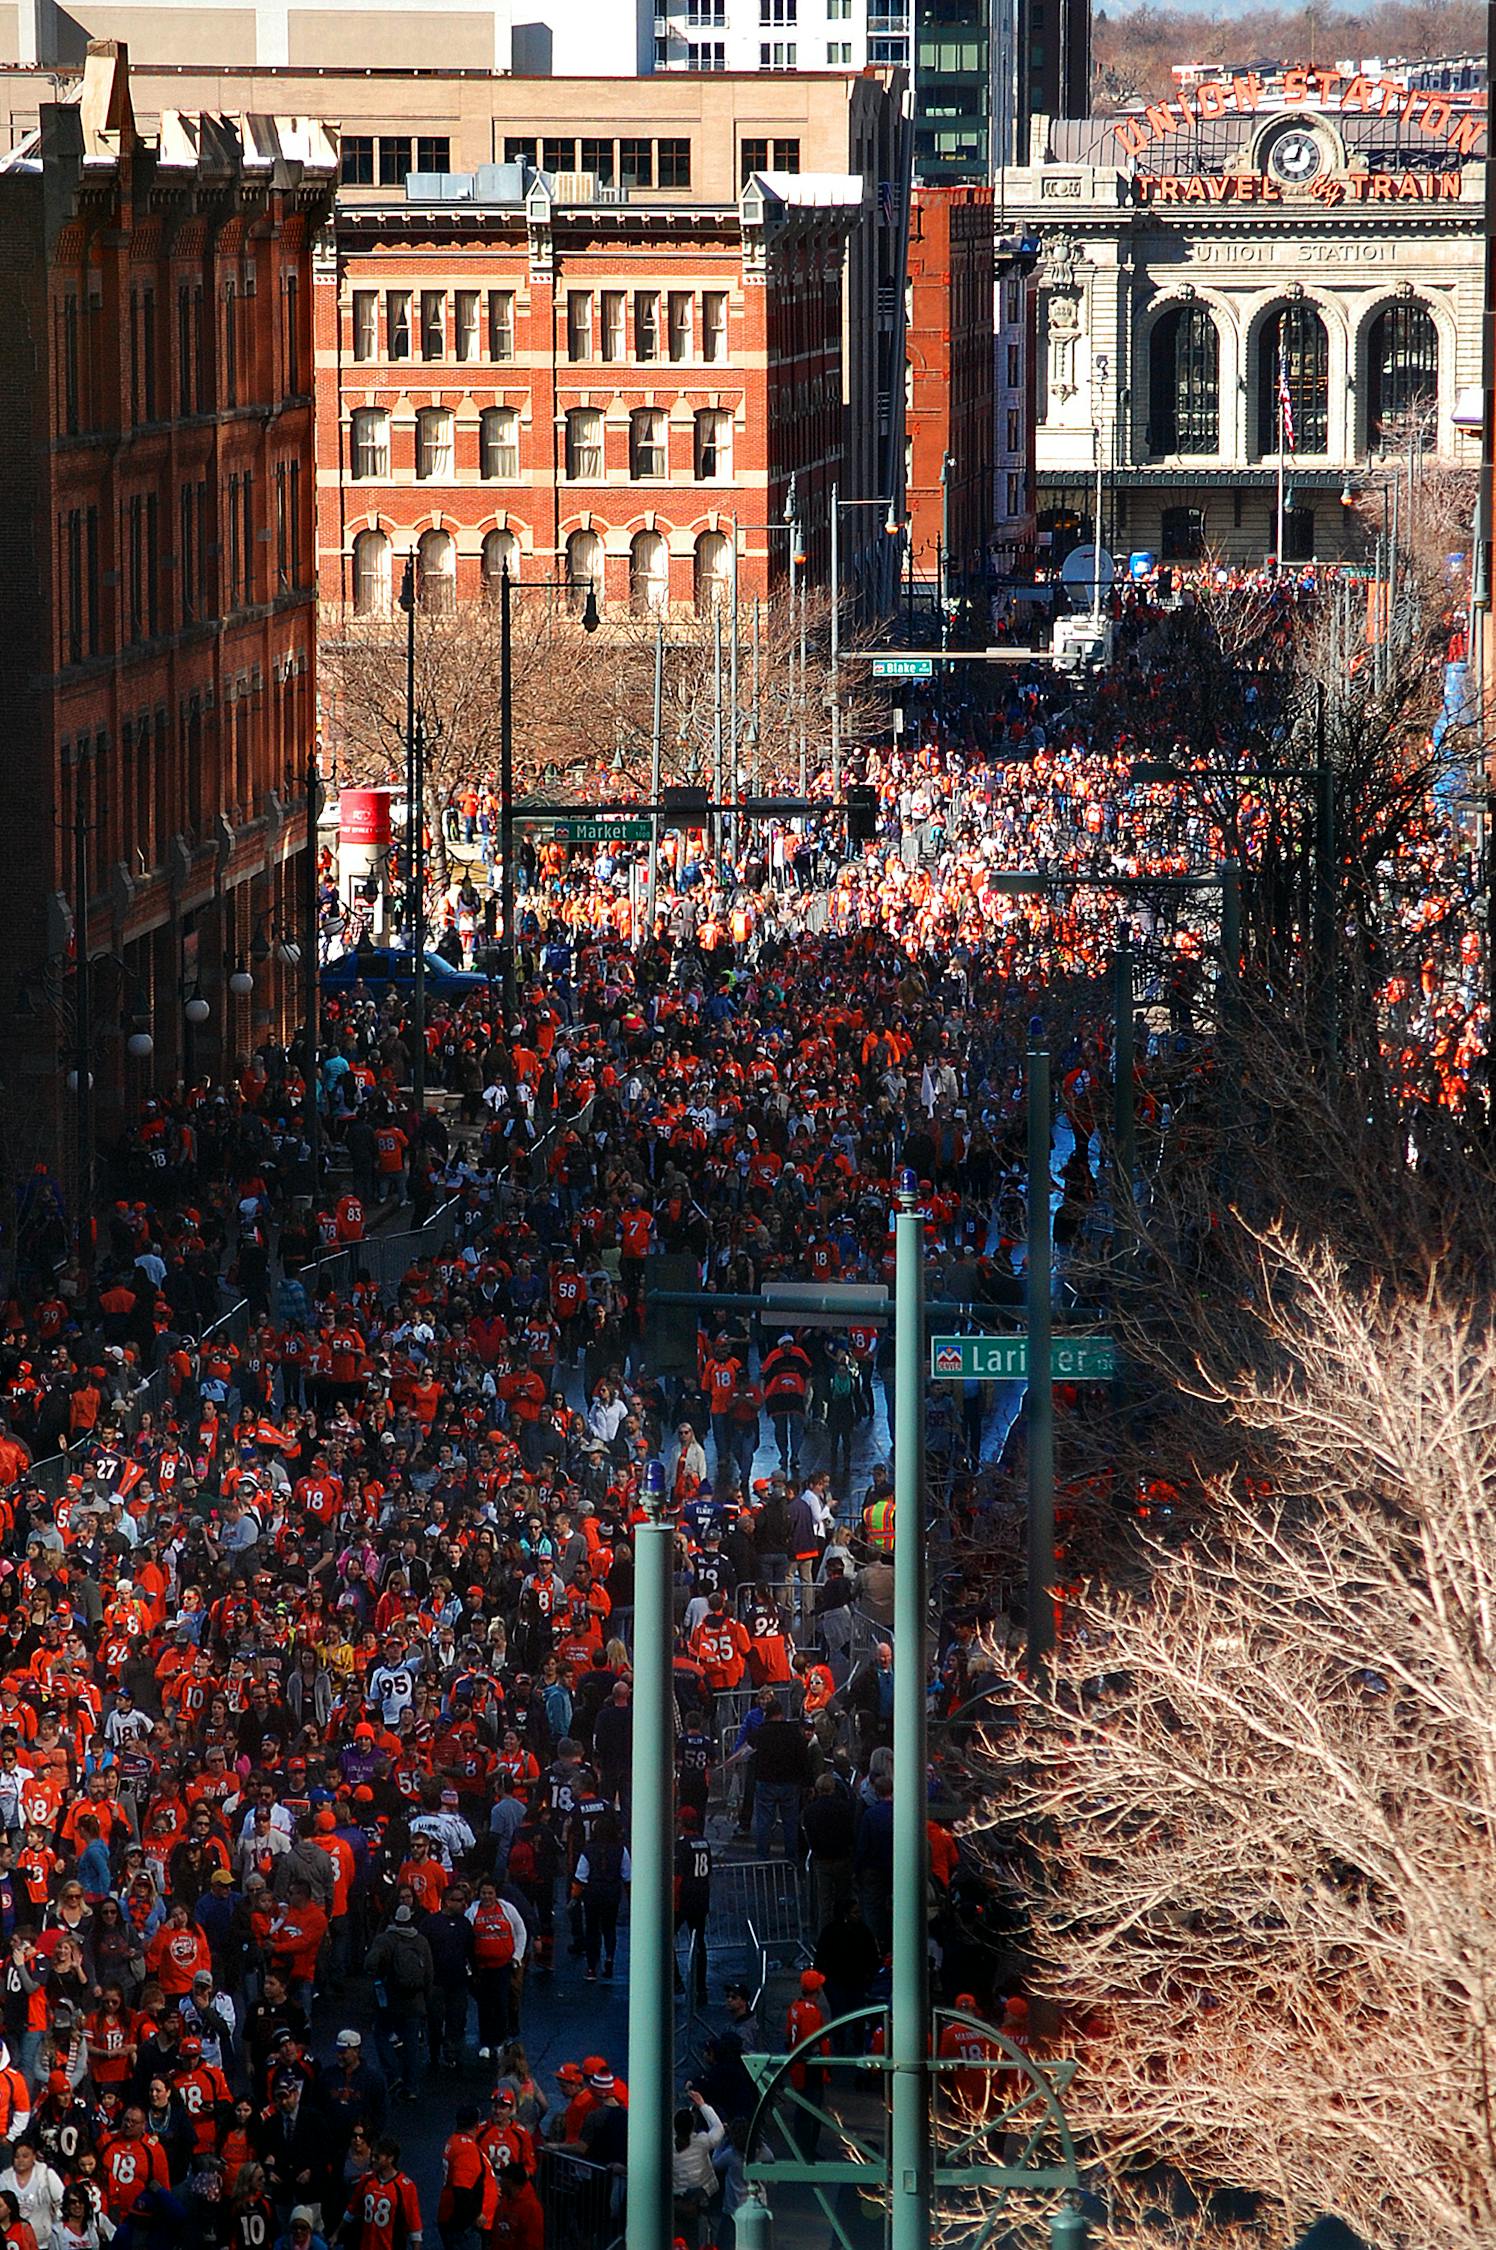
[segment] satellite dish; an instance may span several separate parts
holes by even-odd
[[[1072,609],[1078,610],[1093,605],[1098,572],[1103,596],[1112,587],[1116,576],[1116,565],[1110,553],[1103,549],[1099,551],[1090,543],[1072,548],[1061,567],[1061,581]]]

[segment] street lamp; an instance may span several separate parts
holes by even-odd
[[[499,775],[501,964],[506,1024],[512,1015],[516,1004],[516,964],[513,763],[512,598],[514,584],[506,555],[500,575],[500,770]],[[580,619],[583,632],[591,636],[601,621],[594,580],[588,579]],[[523,590],[575,591],[569,580],[542,581],[524,580]]]

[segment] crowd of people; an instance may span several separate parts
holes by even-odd
[[[352,983],[327,1000],[318,1073],[321,1151],[314,1177],[298,1048],[265,1043],[237,1072],[151,1101],[119,1141],[108,1207],[80,1223],[44,1173],[24,1184],[0,1362],[0,1941],[0,2245],[15,2250],[200,2242],[206,2250],[406,2250],[434,2225],[446,2250],[563,2250],[542,2192],[557,2152],[603,2177],[615,2205],[626,2158],[627,2058],[594,2052],[532,2071],[558,1992],[622,1979],[629,1877],[633,1532],[647,1463],[664,1462],[675,1519],[679,1970],[711,2029],[673,2130],[682,2241],[729,2243],[753,2095],[744,2056],[792,2043],[883,1992],[892,1892],[892,1492],[881,1328],[759,1330],[741,1306],[769,1283],[889,1280],[893,1179],[913,1168],[933,1274],[1011,1302],[1022,1235],[1023,1046],[1034,1009],[1050,1009],[1066,1130],[1063,1207],[1078,1225],[1095,1191],[1088,1149],[1109,1062],[1108,999],[1091,988],[1117,934],[1107,876],[1199,870],[1221,841],[1179,792],[1129,787],[1135,748],[1080,724],[1054,686],[1017,676],[977,732],[869,755],[878,834],[848,859],[817,824],[808,882],[755,838],[673,837],[651,932],[620,922],[628,854],[533,855],[520,893],[521,997],[507,1025],[492,990],[431,1001],[421,1026],[400,994]],[[810,1960],[787,2007],[718,1977],[712,1888],[741,1856],[805,1867]],[[986,1939],[936,1777],[930,1837],[943,1996],[1017,2027],[1024,2005],[1011,1960]],[[1198,895],[1144,907],[1155,991],[1187,1038],[1213,933]],[[955,1572],[947,1589],[930,1686],[938,1710],[970,1694],[977,1628],[1000,1619],[991,1586]],[[976,1505],[991,1401],[973,1387],[949,1453],[957,1508]],[[389,1217],[442,1217],[383,1289],[368,1272],[369,1239]],[[1471,966],[1442,956],[1409,1036],[1477,1006]],[[1430,888],[1462,881],[1460,856],[1432,819],[1403,849]],[[648,1283],[662,1254],[723,1305],[652,1310]],[[1165,1130],[1159,1050],[1142,1042],[1139,1114]],[[406,2149],[439,2103],[446,2132],[438,2183]],[[1024,896],[999,879],[1036,864],[1092,883]],[[417,1115],[408,1096],[415,1040],[444,1099]]]

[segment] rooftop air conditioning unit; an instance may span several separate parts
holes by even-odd
[[[554,201],[563,204],[589,204],[596,200],[596,181],[594,173],[577,171],[559,171],[554,177]]]

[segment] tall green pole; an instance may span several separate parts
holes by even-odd
[[[1027,1637],[1030,1678],[1036,1678],[1053,1644],[1052,1582],[1054,1554],[1053,1396],[1051,1373],[1052,1339],[1051,1140],[1050,1059],[1039,1017],[1031,1020],[1027,1067],[1028,1189],[1028,1233],[1026,1271],[1027,1334],[1028,1502]]]
[[[773,2235],[772,2217],[767,2202],[763,2200],[761,2189],[750,2193],[747,2201],[740,2205],[735,2216],[735,2240],[738,2250],[771,2250]]]
[[[660,2250],[674,2238],[671,2152],[674,2103],[673,1898],[673,1742],[672,1701],[674,1532],[666,1517],[664,1467],[657,1460],[646,1467],[644,1499],[648,1520],[637,1527],[635,1538],[635,1618],[633,1687],[630,1948],[628,2016],[627,2250]]]
[[[907,1171],[900,1178],[895,1230],[895,1311],[894,1794],[891,2031],[891,2250],[931,2250],[931,2165],[927,2053],[930,2025],[927,1917],[928,1875],[926,1705],[926,1553],[924,1489],[924,1379],[923,1222],[917,1206],[917,1179]]]
[[[1119,1215],[1130,1200],[1136,1171],[1133,960],[1130,933],[1125,923],[1120,931],[1114,963],[1114,1127],[1116,1188]]]

